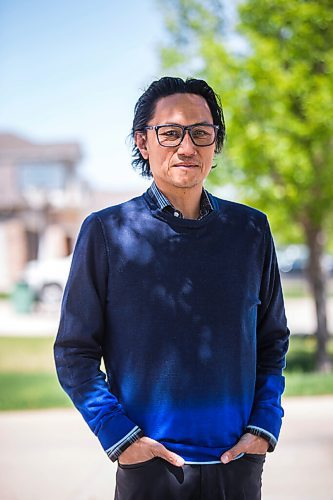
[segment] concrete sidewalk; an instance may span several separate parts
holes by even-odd
[[[58,328],[59,318],[60,312],[58,307],[53,310],[40,309],[29,314],[16,314],[13,308],[9,301],[0,301],[0,336],[10,335],[27,336],[37,336],[41,335],[50,336],[55,336]],[[298,333],[311,334],[315,331],[316,325],[316,321],[313,301],[309,298],[290,298],[285,301],[287,319],[289,328],[292,333]],[[328,298],[328,325],[329,331],[333,332],[333,298]]]
[[[0,336],[55,336],[58,328],[60,313],[59,307],[54,310],[45,310],[40,309],[26,314],[16,313],[10,301],[0,300],[0,316],[1,320],[0,325]]]
[[[109,461],[98,442],[76,410],[43,410],[26,412],[0,412],[0,500],[104,500],[113,498],[116,466]],[[263,500],[333,500],[333,396],[321,396],[320,397],[286,398],[284,402],[285,420],[277,450],[268,456],[264,467],[263,486]]]

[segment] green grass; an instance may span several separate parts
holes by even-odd
[[[53,337],[0,337],[0,410],[10,410],[33,409],[72,406],[71,402],[60,386],[56,375],[53,357],[53,345],[54,341]]]
[[[0,410],[20,410],[61,407],[71,407],[72,403],[60,387],[55,374],[51,373],[33,373],[29,372],[23,373],[15,373],[5,372],[0,374]]]
[[[0,410],[14,410],[65,407],[71,407],[72,403],[61,388],[56,375],[53,358],[53,337],[0,337]],[[333,394],[333,374],[321,374],[314,372],[315,362],[314,358],[315,348],[315,339],[310,336],[291,336],[290,347],[287,358],[287,367],[284,373],[286,377],[286,396],[294,396],[328,394]],[[333,339],[330,340],[329,349],[333,360]]]
[[[316,342],[314,336],[292,336],[290,340],[290,348],[287,357],[287,365],[284,373],[286,378],[286,385],[285,396],[295,396],[316,395],[333,394],[333,373],[325,374],[315,372],[315,356]],[[333,360],[333,339],[329,339],[328,350]]]
[[[299,373],[296,372],[292,373],[286,373],[286,388],[284,396],[309,396],[318,395],[333,394],[333,374],[324,374],[312,372],[308,373]]]
[[[53,337],[0,337],[0,373],[5,372],[32,372],[36,373],[40,372],[45,373],[54,373],[53,347],[54,339]]]
[[[313,335],[309,335],[303,336],[299,335],[295,335],[290,337],[290,345],[287,357],[286,370],[285,372],[286,376],[294,374],[309,374],[315,371],[315,359],[316,341]],[[331,338],[328,344],[328,351],[333,359],[333,338]]]

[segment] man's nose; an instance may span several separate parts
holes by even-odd
[[[189,130],[185,130],[185,135],[180,145],[179,144],[178,153],[181,154],[188,155],[192,155],[196,153],[195,145],[194,145],[189,133]]]

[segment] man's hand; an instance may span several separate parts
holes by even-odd
[[[184,465],[184,459],[178,455],[168,450],[160,443],[148,437],[144,437],[140,438],[130,445],[126,450],[122,452],[118,459],[118,462],[123,465],[128,464],[133,464],[146,461],[151,459],[155,457],[160,457],[164,459],[174,465],[180,467]]]
[[[268,451],[269,444],[264,438],[250,434],[251,433],[245,433],[234,447],[225,452],[221,457],[221,461],[226,464],[232,460],[241,453],[264,454]]]

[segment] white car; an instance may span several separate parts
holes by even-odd
[[[36,297],[40,302],[51,305],[54,304],[58,304],[61,300],[62,296],[69,273],[72,256],[71,254],[70,256],[56,259],[34,260],[27,263],[22,275],[22,280],[27,283],[30,288],[34,291]]]

